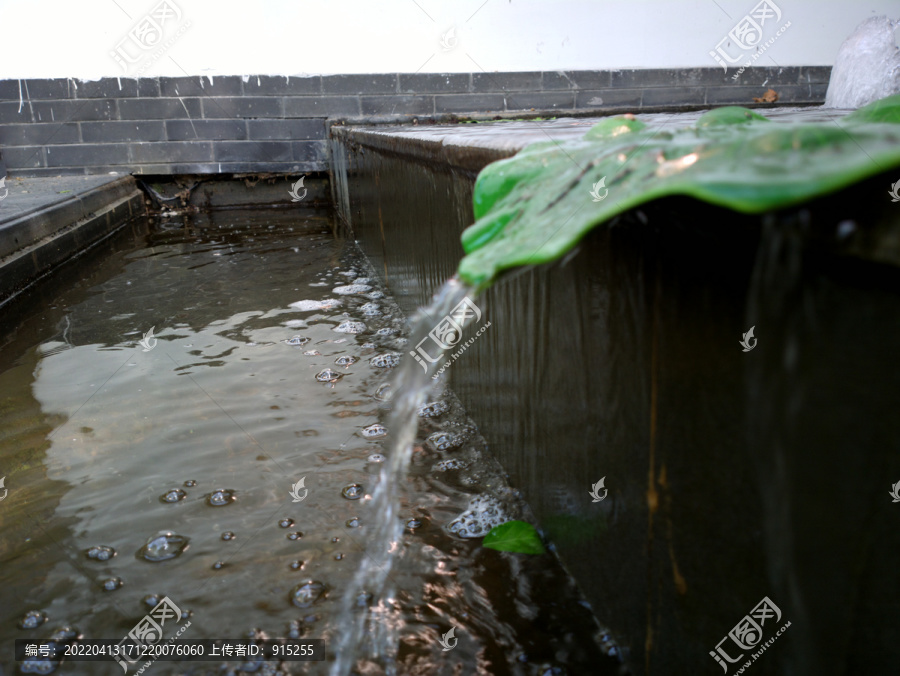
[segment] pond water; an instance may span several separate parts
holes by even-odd
[[[122,639],[161,597],[168,596],[192,622],[181,638],[299,637],[324,639],[328,659],[319,663],[155,662],[151,673],[329,673],[338,643],[352,621],[369,610],[382,637],[366,651],[347,646],[359,674],[618,674],[616,648],[555,556],[514,554],[484,549],[479,538],[460,538],[447,528],[475,499],[489,493],[508,518],[530,516],[452,392],[437,385],[414,431],[410,468],[396,491],[399,507],[392,515],[404,533],[391,554],[389,596],[374,601],[364,592],[345,600],[371,543],[380,473],[393,454],[385,385],[398,355],[407,351],[407,322],[353,242],[333,238],[330,211],[310,210],[221,212],[174,221],[139,222],[6,308],[0,329],[0,469],[8,492],[0,504],[0,673],[17,673],[12,640],[47,637],[66,625],[86,638]],[[60,664],[55,673],[120,674],[122,668],[110,661]],[[461,447],[443,450],[426,439],[437,432],[465,433]],[[458,644],[450,651],[439,642],[452,627]]]

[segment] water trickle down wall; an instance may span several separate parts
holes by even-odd
[[[610,149],[591,155],[584,145],[534,148],[483,173],[475,190],[478,222],[463,238],[470,253],[459,268],[470,281],[489,282],[508,272],[477,301],[493,325],[451,368],[451,383],[593,605],[595,613],[630,649],[636,674],[691,673],[762,596],[769,596],[792,623],[789,634],[755,666],[762,673],[844,673],[850,668],[879,673],[900,656],[870,628],[900,626],[894,610],[899,594],[884,547],[896,552],[900,543],[886,511],[890,499],[871,487],[880,481],[889,488],[900,428],[893,415],[900,378],[883,368],[900,336],[900,290],[897,211],[892,209],[885,172],[900,165],[894,128],[898,101],[894,98],[841,122],[803,128],[758,120],[748,111],[717,111],[692,131],[661,134],[656,147],[645,137],[611,137],[641,154],[625,171],[603,171],[603,161],[620,161]],[[438,166],[364,133],[341,132],[337,144],[346,155],[353,233],[378,263],[398,296],[421,304],[459,262],[458,247],[440,245],[466,227],[462,169],[445,160]],[[641,135],[633,120],[609,121],[592,135],[604,138],[614,128]],[[706,168],[700,160],[665,173],[693,151],[719,165]],[[589,487],[604,475],[609,495],[594,504]],[[745,353],[738,342],[754,324],[759,347]],[[594,202],[588,192],[605,174],[608,200]],[[554,164],[553,153],[572,155],[586,170]],[[796,145],[805,146],[807,174],[796,172]],[[492,186],[492,198],[477,207],[481,183]],[[686,187],[687,169],[709,180]],[[642,189],[659,199],[668,187],[670,196],[640,205]],[[712,196],[738,211],[696,200]],[[668,184],[651,188],[658,169]],[[436,164],[442,152],[436,144],[430,148]]]

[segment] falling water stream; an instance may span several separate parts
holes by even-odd
[[[351,629],[341,635],[331,676],[346,676],[355,662],[357,646],[366,649],[369,657],[387,656],[392,648],[395,637],[381,630],[384,618],[380,616],[386,612],[395,592],[391,584],[390,576],[396,550],[403,533],[402,521],[398,517],[399,493],[408,471],[419,420],[418,412],[433,391],[433,375],[440,365],[441,359],[428,363],[405,356],[400,362],[391,381],[389,428],[393,436],[388,461],[383,464],[379,484],[373,495],[372,508],[376,515],[365,558],[343,600],[341,618],[347,618]],[[435,295],[431,305],[421,310],[412,324],[409,345],[418,345],[435,327],[435,323],[447,315],[467,296],[475,296],[474,291],[454,278],[445,283]],[[358,610],[360,596],[366,600],[379,601],[375,612],[370,616]],[[368,644],[363,643],[366,636],[370,637]]]

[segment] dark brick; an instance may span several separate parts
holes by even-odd
[[[541,89],[546,90],[563,90],[575,88],[575,83],[569,75],[569,74],[563,71],[554,71],[550,72],[542,72]]]
[[[279,118],[283,117],[282,99],[278,97],[222,97],[210,98],[202,98],[203,117],[209,119],[234,118]]]
[[[484,73],[472,73],[472,81],[473,91],[477,93],[490,92],[532,91],[541,89],[541,72],[522,72]]]
[[[576,89],[585,90],[596,90],[610,87],[612,74],[610,71],[569,71],[565,73],[574,84]]]
[[[506,100],[507,110],[526,110],[573,109],[575,104],[575,92],[555,91],[548,92],[523,92],[508,95]]]
[[[313,140],[325,138],[325,128],[324,119],[287,119],[283,120],[248,120],[249,139],[260,140],[290,139],[295,140]]]
[[[55,122],[59,123],[73,121],[98,120],[117,120],[116,101],[111,99],[87,99],[85,100],[44,101],[32,102],[34,122]]]
[[[375,116],[384,115],[407,114],[418,114],[429,115],[434,113],[434,101],[432,96],[417,96],[401,95],[399,96],[360,96],[360,103],[362,114]]]
[[[278,162],[289,161],[293,160],[291,142],[287,141],[222,141],[214,143],[214,159],[218,162],[250,162],[257,161]]]
[[[139,89],[138,80],[133,78],[104,78],[97,81],[92,81],[82,82],[77,85],[76,96],[79,99],[104,98],[128,98],[137,97]]]
[[[10,80],[0,80],[0,101],[7,100],[13,100],[18,101],[20,95],[19,84],[19,80],[8,79]],[[24,98],[24,87],[21,94]]]
[[[16,169],[16,175],[23,177],[48,177],[77,175],[82,176],[88,173],[108,173],[106,172],[89,172],[83,167],[54,167],[50,168],[38,167],[32,167],[25,169]]]
[[[828,83],[814,83],[809,85],[809,99],[811,102],[824,103],[828,87]]]
[[[731,86],[713,87],[708,87],[706,91],[706,102],[711,105],[733,104],[734,105],[745,105],[749,103],[753,103],[753,98],[762,96],[766,89],[765,87],[755,86],[729,85]]]
[[[184,164],[158,164],[138,165],[133,168],[134,173],[144,175],[210,174],[243,173],[251,174],[268,173],[291,173],[296,174],[322,171],[327,168],[325,163],[271,162],[233,162],[231,163]]]
[[[447,93],[466,92],[470,91],[470,73],[450,73],[446,74],[428,73],[419,73],[415,74],[399,74],[399,88],[401,93],[408,94]]]
[[[2,151],[3,153],[3,159],[8,169],[29,168],[46,166],[44,160],[43,148],[39,146],[22,146],[20,147],[4,147]]]
[[[0,125],[0,147],[36,145],[45,145],[50,142],[62,144],[77,143],[81,140],[79,134],[77,123],[69,123],[65,124],[24,124]]]
[[[284,118],[305,117],[324,117],[343,115],[360,115],[360,102],[358,97],[352,96],[325,96],[321,97],[284,97]]]
[[[686,104],[704,104],[706,88],[702,87],[648,87],[643,90],[641,105],[644,107],[651,106],[662,106]]]
[[[27,102],[23,103],[20,111],[20,105],[18,101],[11,101],[9,102],[0,102],[0,124],[29,123],[33,121],[32,106]]]
[[[832,69],[832,66],[807,66],[800,69],[799,83],[804,84],[829,83]]]
[[[800,81],[800,69],[793,67],[749,67],[738,75],[738,71],[729,69],[727,77],[723,82],[709,83],[707,84],[733,84],[747,86],[755,85],[776,88],[780,84],[807,84]],[[739,76],[737,80],[732,79],[735,75]]]
[[[117,102],[121,120],[170,119],[182,119],[186,116],[192,118],[201,118],[201,109],[200,98],[162,98],[158,99],[144,98],[137,99],[122,99]]]
[[[294,161],[305,162],[326,162],[327,158],[327,146],[325,141],[296,141],[292,143],[292,149],[293,153],[292,158]]]
[[[145,121],[121,121],[87,122],[81,123],[82,140],[86,143],[103,143],[133,141],[153,142],[166,140],[166,133],[163,121]]]
[[[193,96],[201,97],[238,96],[243,96],[242,81],[240,76],[214,76],[211,83],[208,77],[200,76],[193,77],[163,77],[159,78],[160,95],[164,97]]]
[[[322,76],[303,77],[265,76],[251,76],[248,81],[244,83],[244,94],[248,96],[285,96],[316,95],[322,93]]]
[[[160,163],[197,162],[212,161],[213,157],[212,142],[208,141],[201,142],[168,142],[131,144],[131,151],[134,163]]]
[[[575,108],[627,107],[640,107],[643,90],[639,89],[605,89],[603,90],[586,90],[576,92]]]
[[[435,113],[464,112],[497,112],[505,110],[505,96],[501,94],[457,94],[453,95],[435,95]]]
[[[82,167],[100,164],[115,165],[125,165],[129,164],[128,144],[91,144],[84,143],[72,145],[46,146],[47,167],[58,167],[67,166]]]
[[[322,77],[323,94],[364,94],[397,93],[397,74],[349,74],[347,75],[331,75]]]
[[[29,79],[23,80],[22,93],[23,97],[33,101],[40,100],[62,100],[75,98],[75,85],[73,81],[65,78],[57,79]]]
[[[138,97],[160,97],[160,87],[159,78],[140,78],[137,80],[138,86]]]
[[[247,140],[247,121],[240,119],[216,120],[201,120],[167,120],[165,123],[168,141],[200,140]]]

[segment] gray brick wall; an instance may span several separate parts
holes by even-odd
[[[111,172],[149,174],[261,172],[302,173],[327,170],[326,119],[419,119],[432,122],[467,115],[487,116],[537,112],[564,115],[726,105],[749,105],[770,86],[780,94],[779,104],[822,104],[831,67],[787,67],[783,68],[749,68],[734,82],[721,68],[551,72],[338,75],[288,78],[275,76],[180,78],[105,79],[91,83],[65,79],[0,81],[0,152],[10,172],[21,175],[90,174]]]

